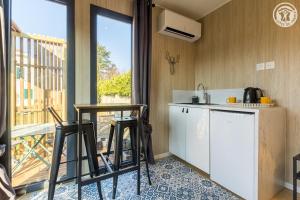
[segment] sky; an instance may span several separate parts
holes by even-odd
[[[59,38],[66,39],[66,6],[48,1],[44,0],[12,0],[12,18],[16,23],[21,30],[26,33],[32,33],[46,35]]]
[[[12,18],[23,32],[28,33],[45,35],[58,38],[66,39],[66,6],[45,0],[12,0]],[[120,72],[128,71],[131,67],[131,25],[105,17],[99,16],[97,20],[97,30],[98,42],[106,47],[111,53],[111,61],[118,67]]]
[[[106,47],[111,53],[111,59],[114,64],[118,67],[121,72],[127,71],[131,69],[131,24],[126,23],[109,18],[102,16],[98,16],[97,21],[97,42]]]

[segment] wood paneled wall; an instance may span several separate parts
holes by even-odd
[[[153,8],[153,51],[152,62],[151,89],[151,114],[150,119],[153,126],[153,143],[154,153],[157,154],[168,152],[168,104],[171,100],[172,92],[173,89],[194,89],[194,59],[195,45],[190,44],[174,38],[163,36],[157,33],[157,18],[161,10],[158,8]],[[122,13],[127,15],[132,16],[133,10],[132,4],[133,0],[75,0],[75,12],[76,61],[76,103],[89,103],[90,99],[90,84],[89,80],[90,76],[90,4],[96,5]],[[169,72],[169,66],[165,58],[165,54],[167,50],[173,55],[180,54],[181,58],[180,62],[176,67],[176,72],[172,77]]]
[[[194,63],[195,45],[184,41],[162,35],[157,33],[157,27],[158,17],[161,11],[158,7],[153,9],[152,26],[152,32],[153,36],[152,47],[152,61],[151,84],[151,103],[150,121],[153,127],[153,138],[154,154],[159,154],[169,152],[168,129],[168,105],[172,100],[172,89],[185,90],[189,90],[194,88]],[[166,51],[169,51],[172,56],[180,55],[180,62],[175,67],[175,74],[171,76],[169,64],[165,58]]]
[[[293,27],[285,29],[277,26],[273,20],[272,14],[275,7],[282,0],[232,0],[231,2],[202,19],[203,25],[203,36],[200,41],[196,43],[197,49],[195,60],[195,87],[198,82],[203,82],[211,89],[236,88],[251,86],[256,86],[265,90],[266,94],[275,99],[279,105],[286,108],[287,112],[286,164],[286,180],[291,183],[292,181],[292,156],[300,152],[300,43],[300,20]],[[255,68],[256,63],[266,62],[275,60],[276,66],[275,70],[256,71]],[[287,0],[296,6],[300,12],[300,1],[296,0]]]

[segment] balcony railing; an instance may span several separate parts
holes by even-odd
[[[65,40],[53,38],[45,36],[12,32],[10,86],[11,90],[10,103],[10,114],[12,146],[12,162],[13,184],[16,186],[47,179],[50,164],[53,141],[53,135],[54,129],[53,120],[47,111],[48,106],[53,106],[63,118],[65,118],[66,108],[65,104],[66,94],[66,49],[67,45]]]

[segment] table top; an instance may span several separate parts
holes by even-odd
[[[105,111],[120,111],[137,110],[141,110],[139,109],[145,105],[139,104],[74,104],[75,109],[78,111],[84,112],[95,111],[100,111],[98,112]]]
[[[55,132],[55,124],[53,123],[47,123],[43,124],[36,124],[22,125],[14,127],[11,131],[11,137],[13,138],[18,137],[22,137],[34,135],[42,135]]]

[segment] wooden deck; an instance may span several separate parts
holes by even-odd
[[[12,183],[14,187],[29,184],[34,182],[38,182],[42,180],[48,180],[49,176],[50,169],[41,161],[34,159],[29,159],[22,167],[19,171],[14,174],[12,179]],[[65,164],[60,166],[59,175],[59,176],[63,176],[66,172],[66,166]],[[65,160],[64,156],[62,159]]]
[[[14,187],[16,186],[20,186],[28,184],[35,182],[38,182],[42,180],[48,180],[49,178],[50,169],[42,162],[35,159],[31,159],[24,165],[20,171],[14,174],[12,183]],[[60,166],[59,174],[58,176],[60,177],[66,174],[66,164],[64,164]],[[131,160],[131,151],[129,151],[128,154],[124,154],[123,160]],[[104,164],[99,157],[98,159],[99,163],[100,166],[104,166]],[[114,156],[113,153],[110,157],[111,162],[114,162]],[[101,149],[102,154],[103,153],[107,151],[106,149]],[[65,161],[65,157],[62,158],[62,162]],[[85,164],[88,161],[84,161]]]

